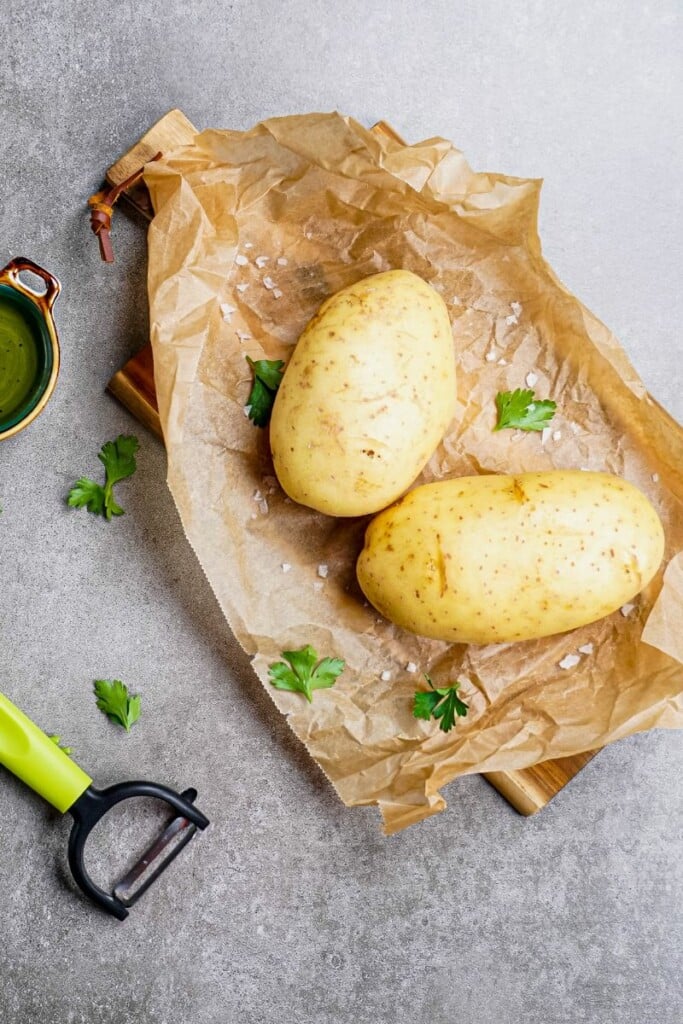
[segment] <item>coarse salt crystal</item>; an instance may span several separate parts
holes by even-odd
[[[237,330],[236,333],[240,341],[246,341],[251,340],[251,334]]]
[[[235,258],[235,263],[239,266],[244,266],[248,264],[248,259],[242,254],[238,254]]]
[[[246,249],[250,249],[253,248],[253,243],[249,242],[245,242],[244,244],[244,248]]]
[[[510,302],[510,308],[512,309],[513,313],[518,318],[522,311],[522,304],[516,301]]]
[[[498,360],[498,365],[502,366],[506,366],[507,364],[507,360],[503,358],[502,358]]]
[[[317,570],[318,576],[324,579],[328,577],[329,568],[327,564],[319,564]]]
[[[562,435],[560,430],[555,430],[552,435],[553,441],[557,441],[561,440]]]
[[[279,288],[273,288],[272,291],[272,295],[274,299],[278,299],[282,297],[283,293]]]
[[[533,372],[529,372],[525,378],[525,382],[528,388],[533,388],[538,380],[538,376]]]
[[[387,670],[386,670],[382,672],[380,677],[381,681],[388,682],[391,678],[391,672]]]
[[[281,563],[281,569],[283,573],[288,573],[291,569],[292,567],[290,563]]]
[[[265,276],[263,279],[263,284],[266,289],[271,290],[275,288],[276,284],[270,276]]]
[[[581,429],[579,425],[575,423],[571,423],[570,426],[571,429],[574,434],[579,434],[580,430]]]
[[[409,673],[413,674],[417,672],[417,664],[411,661],[407,663],[406,667],[406,671]]]
[[[248,289],[249,285],[248,283],[240,283],[236,285],[236,290],[240,292],[241,293],[243,293]]]
[[[550,428],[547,427],[542,429],[541,436],[541,445],[544,446],[548,440],[552,433]]]
[[[261,270],[269,260],[269,256],[257,256],[254,262],[256,266]]]
[[[244,405],[243,410],[245,417],[249,418],[251,410],[251,405]]]
[[[591,641],[578,647],[578,651],[582,654],[587,655],[591,655],[594,650],[594,645]]]
[[[451,300],[453,304],[458,305],[462,305],[462,300],[456,295],[454,295]]]
[[[505,323],[508,325],[518,325],[518,317],[514,315],[508,315],[505,319]]]
[[[559,663],[559,668],[566,670],[570,669],[576,666],[580,661],[580,657],[577,655],[571,653],[566,655]]]
[[[493,350],[489,350],[491,351],[487,352],[485,357],[487,362],[494,362],[497,357],[497,353]]]
[[[629,617],[634,610],[636,606],[632,603],[625,603],[620,609],[621,614],[625,617]]]
[[[660,477],[658,473],[652,473],[651,478],[652,482],[656,483],[659,482]]]
[[[279,257],[277,260],[277,264],[281,266],[285,266],[289,263],[288,262],[287,258],[283,257]]]
[[[220,307],[222,317],[225,321],[229,321],[233,313],[236,312],[236,308],[226,303],[222,303]]]

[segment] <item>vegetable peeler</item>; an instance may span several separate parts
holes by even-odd
[[[68,861],[74,879],[85,895],[101,908],[122,921],[128,916],[128,909],[154,882],[199,829],[205,829],[210,822],[194,805],[197,790],[189,789],[180,794],[162,785],[140,781],[125,782],[100,790],[93,787],[91,778],[21,711],[0,693],[0,763],[61,812],[71,814],[74,820],[68,844]],[[122,801],[136,797],[149,797],[165,801],[177,814],[128,873],[108,893],[96,885],[87,872],[84,863],[84,848],[91,831],[110,809]]]

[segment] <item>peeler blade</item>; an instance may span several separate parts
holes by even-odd
[[[198,827],[186,817],[179,815],[170,821],[164,830],[142,855],[133,867],[113,887],[113,896],[126,907],[132,906],[157,879],[195,835]],[[182,794],[183,798],[193,803],[197,796],[196,789],[187,789]]]

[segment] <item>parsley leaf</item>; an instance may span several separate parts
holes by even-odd
[[[517,389],[511,392],[499,392],[496,396],[495,401],[498,413],[498,420],[493,431],[497,431],[507,428],[515,428],[527,431],[542,431],[553,417],[556,409],[556,403],[551,400],[536,400],[532,389]]]
[[[317,652],[312,646],[307,645],[297,651],[282,651],[282,657],[286,660],[269,665],[269,675],[271,683],[276,689],[302,693],[311,703],[314,690],[332,687],[345,667],[345,660],[327,657],[319,661]]]
[[[139,695],[130,696],[126,685],[119,680],[95,680],[94,685],[94,692],[97,698],[96,706],[114,722],[120,725],[129,732],[132,725],[139,719],[141,711],[141,699]]]
[[[425,674],[425,678],[430,686],[431,691],[417,691],[414,695],[413,716],[427,721],[432,718],[439,720],[440,728],[443,732],[449,732],[455,723],[456,716],[463,717],[467,715],[469,706],[456,695],[461,683],[456,683],[446,687],[435,688],[429,675]]]
[[[105,482],[104,486],[84,477],[80,478],[70,491],[67,500],[69,507],[85,507],[92,513],[104,516],[109,522],[113,516],[123,515],[124,511],[114,499],[113,488],[116,483],[132,475],[136,469],[135,454],[139,447],[138,439],[133,436],[119,435],[116,440],[105,442],[97,456],[105,467]]]
[[[95,514],[103,515],[105,498],[104,489],[102,486],[84,477],[79,479],[69,492],[67,502],[70,507],[87,507],[87,510]]]
[[[247,401],[248,416],[256,426],[265,427],[269,423],[275,396],[282,379],[284,364],[284,360],[253,360],[247,355],[246,359],[254,374],[253,385]]]

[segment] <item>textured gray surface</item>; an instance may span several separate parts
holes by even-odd
[[[0,447],[0,686],[43,726],[61,732],[102,785],[136,775],[196,786],[213,824],[121,927],[75,898],[63,878],[66,823],[3,772],[0,788],[0,1018],[10,1024],[299,1024],[518,1024],[673,1024],[681,1019],[680,738],[663,732],[636,737],[604,752],[538,818],[523,820],[481,779],[471,778],[448,787],[449,811],[388,841],[381,838],[374,812],[344,810],[249,674],[185,539],[164,482],[164,450],[143,432],[138,474],[125,486],[126,517],[110,526],[62,505],[70,482],[95,468],[100,442],[134,426],[128,414],[102,392],[109,375],[146,340],[144,232],[122,216],[115,224],[116,265],[105,268],[89,235],[82,205],[108,164],[167,108],[179,104],[197,125],[245,128],[266,115],[336,107],[367,123],[386,116],[409,140],[439,133],[455,139],[476,167],[546,178],[540,221],[546,253],[562,278],[616,331],[653,393],[681,419],[680,160],[680,23],[677,3],[431,2],[235,2],[166,0],[108,5],[63,1],[8,6],[3,19],[0,155],[0,262],[22,252],[54,269],[65,287],[57,309],[65,363],[50,410],[28,431]],[[117,733],[96,710],[88,693],[93,677],[117,675],[143,692],[145,718],[129,737]],[[105,843],[95,851],[92,868],[106,872]]]

